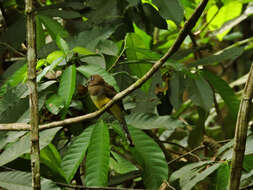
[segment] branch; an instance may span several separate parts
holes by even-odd
[[[33,190],[39,190],[41,189],[40,178],[40,160],[39,137],[39,125],[38,102],[38,98],[36,78],[36,64],[37,60],[36,49],[36,36],[35,15],[33,9],[33,0],[26,0],[25,3],[26,7],[25,8],[26,17],[27,37],[27,53],[28,79],[27,84],[29,89],[31,93],[29,95],[30,118],[31,134],[31,159],[32,181],[32,186]]]
[[[168,59],[170,57],[178,50],[186,37],[195,25],[196,24],[204,9],[208,1],[209,0],[203,0],[201,4],[197,7],[195,11],[188,21],[187,20],[183,28],[181,29],[177,38],[173,45],[163,57],[159,59],[145,75],[127,88],[114,96],[112,100],[105,105],[104,107],[97,111],[92,113],[81,116],[71,118],[60,121],[53,122],[46,124],[40,125],[39,129],[42,130],[59,126],[67,125],[67,124],[80,122],[83,121],[92,119],[99,116],[107,110],[112,104],[125,97],[132,92],[138,88],[143,84],[150,78],[153,76],[153,75]],[[4,128],[0,123],[0,130],[14,130],[16,129],[12,126],[16,124],[9,124],[13,127],[9,128]],[[24,130],[29,130],[29,126],[27,129],[27,124],[24,124],[23,129]]]
[[[73,185],[67,184],[56,182],[56,184],[62,187],[66,187],[74,189],[90,190],[143,190],[145,189],[141,189],[125,188],[109,187],[90,187],[78,185]]]
[[[236,128],[234,140],[235,144],[234,144],[232,160],[231,165],[230,177],[229,188],[231,190],[238,190],[240,185],[240,182],[242,167],[244,156],[246,142],[248,125],[250,108],[251,107],[251,103],[253,96],[253,65],[252,63],[251,67],[247,82],[246,83],[241,101],[239,110],[237,118]]]

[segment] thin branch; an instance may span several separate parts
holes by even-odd
[[[23,52],[20,52],[13,47],[7,43],[4,42],[0,42],[0,45],[5,46],[9,49],[13,51],[15,53],[23,57],[25,57],[25,54],[21,53]]]
[[[117,58],[108,70],[109,73],[112,69],[113,68],[117,65],[119,60],[122,56],[126,49],[126,37],[123,41],[123,46],[122,50]]]
[[[250,108],[251,107],[251,103],[253,96],[253,65],[252,63],[251,67],[247,82],[246,83],[241,101],[239,110],[237,118],[236,128],[234,140],[233,156],[232,157],[230,176],[229,189],[232,190],[238,190],[240,185],[240,182],[242,167],[244,156],[246,142],[248,125]]]
[[[25,11],[26,15],[27,39],[27,45],[28,79],[27,84],[31,93],[29,95],[30,116],[31,136],[31,159],[32,181],[32,186],[33,190],[39,190],[41,189],[40,178],[40,160],[39,137],[39,125],[38,102],[38,98],[36,78],[36,64],[37,60],[36,49],[36,36],[35,15],[33,9],[33,0],[26,0],[26,4]]]
[[[186,157],[188,155],[192,155],[192,153],[193,153],[204,148],[205,146],[206,145],[203,145],[199,146],[188,152],[184,154],[183,154],[180,156],[174,159],[169,162],[168,161],[168,165],[170,165],[176,161],[181,159],[182,158]]]
[[[155,72],[159,70],[159,69],[168,59],[170,57],[179,49],[184,40],[191,30],[194,27],[202,13],[208,1],[209,0],[203,0],[202,2],[197,8],[193,14],[188,21],[187,20],[184,26],[181,30],[176,40],[173,45],[164,56],[157,61],[145,75],[127,88],[114,96],[111,101],[107,103],[104,107],[99,110],[95,112],[91,113],[81,116],[71,118],[60,121],[53,122],[46,124],[40,125],[40,130],[66,125],[68,124],[80,122],[85,120],[89,120],[99,116],[100,115],[106,111],[112,104],[125,97],[132,92],[138,88],[143,84],[150,78],[152,77]],[[11,128],[4,128],[0,123],[0,130],[19,130],[15,127],[13,127],[16,124],[8,124],[12,127]],[[24,124],[23,129],[24,130],[29,130],[29,126],[27,129],[27,124]]]
[[[62,187],[66,187],[74,189],[92,190],[146,190],[144,189],[140,189],[126,188],[110,187],[90,187],[78,185],[74,185],[66,184],[58,182],[56,182],[56,184]]]

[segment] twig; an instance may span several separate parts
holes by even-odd
[[[20,52],[13,47],[7,43],[4,42],[0,42],[0,46],[1,45],[5,46],[11,50],[15,53],[23,57],[25,57],[25,54],[21,53],[23,52]]]
[[[233,156],[232,157],[230,176],[229,187],[230,190],[238,190],[240,185],[240,181],[245,148],[247,133],[249,117],[249,113],[251,105],[251,101],[253,97],[253,65],[252,63],[251,67],[247,82],[246,83],[241,101],[239,110],[237,118],[236,128],[234,140]]]
[[[81,116],[71,118],[60,121],[53,122],[46,124],[40,126],[40,130],[66,125],[71,123],[75,123],[80,122],[85,120],[89,120],[99,116],[100,115],[108,109],[112,104],[125,97],[132,92],[138,88],[143,84],[150,78],[152,77],[155,72],[159,70],[159,69],[168,59],[170,57],[178,50],[186,37],[191,30],[195,25],[200,16],[204,9],[208,1],[209,0],[203,0],[202,2],[195,11],[189,20],[187,21],[186,22],[184,26],[181,30],[176,40],[173,45],[164,56],[157,61],[145,75],[127,88],[114,96],[111,101],[108,102],[104,107],[99,110],[95,112],[91,113]],[[14,126],[16,124],[12,124],[6,125],[4,126],[0,124],[0,130],[21,130]],[[29,125],[27,128],[27,124],[22,125],[23,130],[29,130]],[[10,128],[6,127],[10,126]]]
[[[190,155],[194,152],[204,148],[206,146],[202,145],[200,146],[199,146],[188,152],[184,154],[183,154],[180,156],[174,159],[169,162],[168,161],[168,165],[169,165],[182,158],[188,155]]]
[[[108,72],[110,72],[114,66],[115,67],[117,65],[119,60],[125,51],[126,49],[126,37],[123,41],[123,46],[122,50],[117,58],[108,70]]]
[[[33,9],[33,0],[27,0],[25,1],[26,5],[25,10],[26,15],[27,39],[27,45],[28,79],[27,84],[31,93],[29,95],[30,118],[31,132],[31,159],[32,181],[32,186],[33,190],[39,190],[41,189],[40,178],[40,159],[39,136],[39,125],[38,102],[38,98],[36,78],[36,64],[37,60],[36,49],[36,36],[35,15]]]
[[[140,189],[126,188],[110,187],[90,187],[78,185],[74,185],[66,184],[58,182],[56,182],[56,184],[62,187],[66,187],[74,189],[92,190],[146,190],[144,189]]]

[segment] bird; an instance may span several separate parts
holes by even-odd
[[[109,85],[100,75],[96,74],[93,75],[92,74],[90,78],[87,83],[88,91],[92,101],[98,109],[100,109],[112,99],[117,93],[113,86]],[[130,134],[128,130],[127,124],[125,120],[125,110],[123,106],[122,100],[119,100],[111,106],[108,110],[108,112],[114,116],[119,122],[121,126],[126,134],[127,140],[129,141],[129,145],[134,148],[134,144]]]

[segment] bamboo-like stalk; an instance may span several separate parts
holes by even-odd
[[[247,82],[246,83],[241,101],[239,110],[237,118],[236,128],[234,140],[234,144],[232,160],[231,167],[230,175],[229,188],[231,190],[238,190],[239,188],[241,175],[242,167],[244,156],[246,142],[248,125],[250,107],[253,96],[253,65],[252,63],[251,67]]]
[[[36,79],[36,63],[37,59],[36,50],[36,38],[35,15],[33,9],[33,0],[26,0],[26,9],[25,9],[27,21],[27,51],[28,73],[28,80],[27,84],[30,91],[29,99],[30,111],[30,115],[31,137],[31,160],[32,180],[32,184],[33,190],[39,190],[41,189],[40,180],[40,160],[39,153],[40,155],[39,144],[39,136],[38,123],[39,119],[38,112],[38,99]]]

